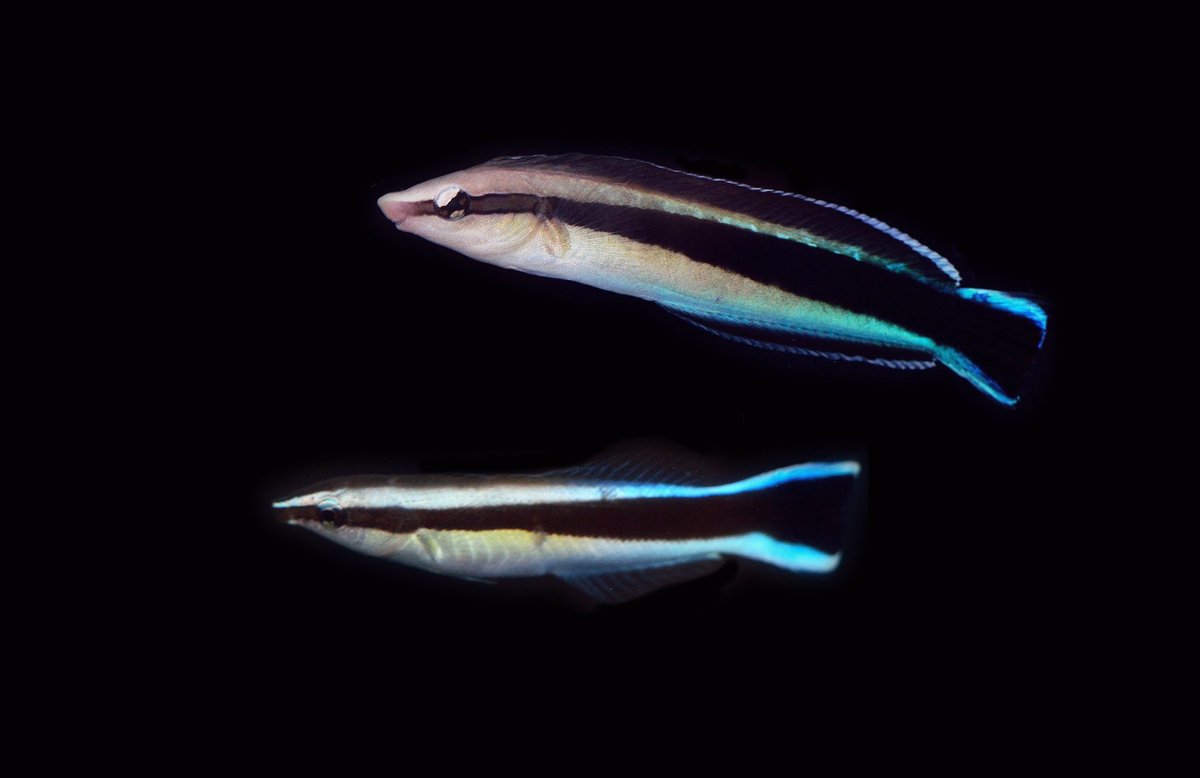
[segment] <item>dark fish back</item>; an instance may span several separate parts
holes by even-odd
[[[788,228],[804,230],[821,238],[853,246],[897,272],[903,272],[937,288],[952,290],[957,286],[958,273],[947,260],[909,236],[875,219],[848,208],[801,195],[756,188],[741,184],[673,170],[649,163],[629,159],[579,154],[501,158],[487,162],[487,166],[548,170],[608,181],[739,213]]]

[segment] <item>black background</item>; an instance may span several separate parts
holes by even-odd
[[[736,688],[861,677],[914,683],[964,666],[992,694],[1021,685],[1029,668],[1059,661],[1079,596],[1072,554],[1079,517],[1066,510],[1060,483],[1069,438],[1072,261],[1060,254],[1056,202],[1064,186],[1059,161],[1067,141],[1053,118],[1060,107],[1033,68],[982,70],[966,78],[937,64],[925,72],[829,87],[787,80],[772,63],[663,81],[636,65],[589,80],[530,69],[483,78],[449,60],[361,80],[352,65],[286,72],[234,128],[245,177],[233,188],[248,210],[214,268],[236,282],[229,296],[238,309],[215,323],[233,337],[219,357],[228,381],[221,401],[234,430],[218,464],[237,484],[209,536],[224,549],[223,563],[201,587],[214,617],[249,677],[265,656],[306,685],[404,668],[414,689],[462,672],[537,678],[537,689],[581,666],[597,677],[678,682],[712,670]],[[1021,403],[1012,409],[996,404],[945,369],[908,373],[752,353],[709,336],[643,301],[487,266],[393,229],[373,204],[379,195],[501,155],[573,151],[629,156],[821,197],[878,217],[940,251],[958,266],[967,285],[1032,295],[1050,312],[1047,344]],[[592,614],[554,587],[458,582],[365,559],[270,522],[269,502],[336,474],[430,470],[504,471],[577,464],[613,442],[638,437],[666,438],[708,456],[773,465],[813,457],[857,456],[867,465],[860,514],[844,572],[827,581],[802,580],[742,563],[735,576]]]

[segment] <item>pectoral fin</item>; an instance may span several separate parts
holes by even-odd
[[[565,255],[570,247],[570,239],[566,227],[555,219],[542,219],[539,228],[542,240],[547,252],[555,258],[560,258]]]

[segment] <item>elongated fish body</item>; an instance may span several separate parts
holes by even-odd
[[[816,199],[671,170],[646,162],[586,155],[501,158],[379,198],[380,209],[400,228],[484,262],[539,275],[567,279],[656,302],[702,329],[734,341],[771,350],[917,370],[942,363],[999,402],[1016,404],[1022,382],[1043,342],[1047,316],[1033,301],[1000,292],[962,287],[960,274],[944,257],[905,234],[856,211]]]
[[[718,569],[729,555],[752,559],[795,572],[828,574],[840,563],[844,516],[860,466],[852,461],[798,464],[736,479],[716,479],[678,468],[632,478],[625,474],[640,469],[625,461],[536,475],[374,476],[327,482],[273,506],[278,517],[357,551],[437,573],[475,579],[558,576],[604,602],[623,602],[663,586],[704,575]]]

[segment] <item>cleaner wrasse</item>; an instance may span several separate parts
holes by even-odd
[[[430,475],[362,476],[326,482],[273,504],[275,516],[356,551],[437,573],[472,579],[557,576],[604,603],[624,602],[665,586],[713,573],[730,557],[742,557],[800,573],[829,573],[839,566],[847,518],[860,468],[856,461],[802,463],[733,478],[719,477],[702,462],[677,456],[667,464],[660,456],[628,456],[617,451],[584,466],[534,475]]]
[[[1013,405],[1044,339],[1047,316],[1036,303],[1016,295],[961,286],[961,274],[948,260],[908,235],[860,212],[817,199],[696,175],[628,159],[574,154],[501,158],[380,197],[379,206],[396,227],[485,262],[538,275],[561,278],[652,301],[706,331],[740,343],[781,352],[868,363],[900,369],[925,369],[941,363],[1002,404]]]

